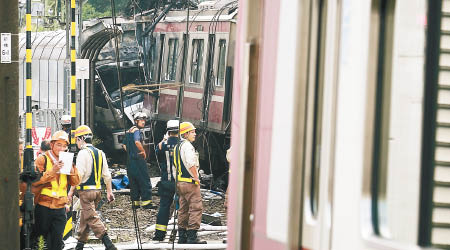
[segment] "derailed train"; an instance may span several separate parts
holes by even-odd
[[[121,17],[116,18],[117,29],[114,29],[112,18],[103,18],[83,23],[83,30],[79,38],[77,71],[88,71],[89,79],[77,80],[77,113],[76,124],[87,124],[93,128],[99,145],[117,163],[124,162],[125,156],[121,147],[124,130],[132,125],[132,115],[139,111],[146,112],[150,118],[144,131],[148,151],[153,151],[153,145],[161,140],[165,132],[165,122],[171,119],[180,119],[191,122],[197,127],[199,134],[196,147],[199,151],[201,163],[205,173],[212,173],[221,180],[217,184],[223,188],[226,183],[227,170],[225,156],[225,151],[229,146],[231,122],[232,78],[233,71],[236,21],[238,12],[237,1],[219,1],[199,4],[190,8],[175,9],[179,6],[169,4],[163,9],[146,11],[128,19]],[[70,88],[69,84],[70,68],[65,61],[66,40],[64,31],[33,33],[33,85],[33,104],[36,108],[33,125],[58,129],[58,121],[62,114],[70,114]],[[25,101],[24,81],[20,82],[21,105]],[[25,58],[24,36],[21,41],[21,57]],[[123,97],[121,101],[118,77],[120,71]],[[116,36],[119,40],[117,56],[114,40]],[[125,119],[122,119],[121,109],[122,101],[124,106]],[[26,64],[22,62],[20,72],[23,73]],[[90,63],[81,64],[82,59]]]
[[[115,34],[108,18],[100,20],[85,29],[82,36],[81,56],[90,60],[91,74],[90,89],[86,89],[86,96],[93,96],[93,103],[86,105],[84,111],[94,122],[94,127],[103,142],[104,149],[109,147],[110,151],[121,150],[121,141],[124,133],[120,111],[121,102],[123,101],[125,114],[128,118],[125,127],[131,126],[131,119],[133,112],[144,111],[150,116],[149,127],[145,129],[145,135],[150,146],[162,139],[165,132],[165,122],[171,119],[179,119],[192,122],[200,133],[197,139],[197,146],[204,171],[219,176],[227,172],[225,166],[225,151],[229,144],[231,113],[231,98],[235,32],[237,13],[237,2],[231,2],[219,8],[205,5],[193,10],[164,10],[159,21],[157,15],[136,15],[134,20],[119,19],[118,24],[121,29],[119,40],[120,61],[117,65],[113,38]],[[118,77],[117,73],[120,68],[123,97],[121,101]]]

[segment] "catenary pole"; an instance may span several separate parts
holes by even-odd
[[[75,147],[75,139],[72,135],[76,126],[76,69],[76,54],[75,45],[76,37],[75,39],[76,33],[75,10],[76,4],[75,0],[70,0],[71,12],[70,14],[71,18],[71,25],[70,29],[71,33],[70,55],[71,63],[71,75],[70,79],[71,87],[71,105],[70,109],[71,113],[71,130],[70,141],[71,145],[70,148],[72,151],[76,151]]]

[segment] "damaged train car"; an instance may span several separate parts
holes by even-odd
[[[170,5],[158,13],[154,11],[137,15],[132,19],[116,18],[119,31],[115,33],[111,18],[100,19],[88,24],[83,31],[81,38],[81,57],[90,61],[90,80],[85,80],[81,93],[85,101],[82,110],[86,115],[86,122],[94,127],[102,148],[118,161],[125,159],[121,146],[124,130],[132,125],[132,115],[139,111],[146,112],[150,118],[144,131],[149,151],[153,151],[154,147],[164,136],[166,122],[171,119],[178,119],[192,122],[197,128],[196,148],[199,152],[201,169],[214,177],[217,189],[226,185],[227,171],[225,152],[229,145],[231,114],[232,85],[237,7],[237,1],[230,1],[220,6],[213,4],[199,4],[196,9],[172,10]],[[119,40],[118,55],[116,55],[114,39],[116,35]],[[121,108],[122,101],[126,119],[122,119]],[[120,99],[119,74],[122,87],[122,100]]]

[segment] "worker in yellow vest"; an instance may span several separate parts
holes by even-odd
[[[179,244],[206,244],[206,241],[202,241],[197,238],[197,232],[200,227],[202,216],[203,206],[200,188],[199,171],[199,162],[198,153],[192,145],[196,138],[196,129],[192,123],[188,122],[181,122],[179,132],[182,138],[180,142],[175,146],[173,162],[177,173],[177,193],[179,197],[178,223],[179,229]]]
[[[82,183],[76,187],[79,197],[81,206],[80,223],[78,230],[78,242],[74,250],[83,250],[88,238],[91,229],[97,238],[101,240],[104,245],[106,250],[117,250],[107,233],[106,227],[95,210],[101,199],[102,194],[101,189],[102,189],[101,182],[103,180],[106,186],[107,196],[108,201],[111,202],[115,199],[112,190],[111,177],[105,153],[92,145],[93,135],[92,131],[87,125],[80,125],[75,131],[76,145],[80,149],[76,161],[76,167],[80,174]],[[75,190],[73,185],[69,192],[69,201],[71,201]]]
[[[43,235],[47,242],[47,246],[49,250],[61,250],[63,246],[63,234],[66,223],[66,211],[65,207],[68,203],[67,191],[68,185],[75,186],[80,183],[80,177],[74,163],[69,174],[63,174],[59,172],[63,166],[63,162],[59,160],[60,152],[64,152],[68,149],[69,141],[68,134],[61,130],[56,132],[52,135],[50,145],[51,149],[44,154],[39,156],[35,162],[37,169],[42,175],[39,181],[32,184],[33,186],[42,188],[39,195],[35,197],[35,227],[34,236],[37,237]]]

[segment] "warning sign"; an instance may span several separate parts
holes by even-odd
[[[40,147],[41,142],[44,140],[50,139],[51,135],[51,128],[49,127],[33,127],[31,132],[32,136],[32,145],[34,152],[35,158],[39,155]]]

